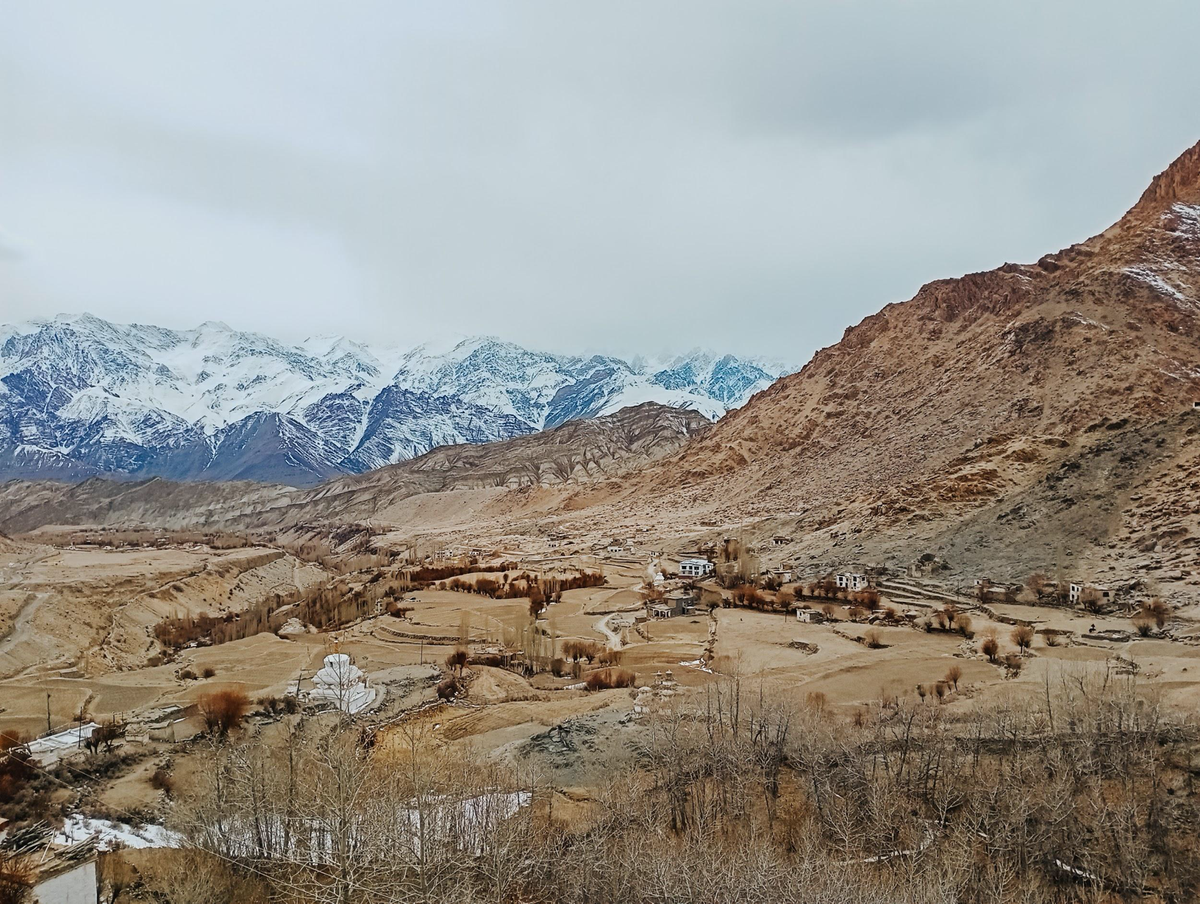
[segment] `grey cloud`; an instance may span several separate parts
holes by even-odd
[[[603,348],[626,354],[705,345],[802,360],[863,315],[910,294],[925,280],[1039,255],[1097,231],[1121,214],[1152,175],[1198,137],[1185,112],[1200,88],[1189,45],[1200,9],[1175,1],[970,4],[949,0],[847,0],[843,2],[359,3],[265,2],[8,4],[0,40],[0,212],[23,258],[3,260],[3,319],[49,313],[45,306],[182,325],[209,318],[287,335],[338,331],[405,344],[441,331],[486,332],[563,351]]]

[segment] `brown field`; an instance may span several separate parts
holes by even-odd
[[[62,727],[82,713],[93,719],[131,719],[173,704],[187,706],[216,687],[242,689],[252,701],[307,689],[324,656],[335,649],[349,653],[383,693],[378,711],[364,718],[380,726],[403,724],[405,710],[435,700],[433,686],[448,654],[464,642],[475,652],[501,648],[529,623],[527,599],[497,600],[470,593],[431,589],[398,594],[407,616],[370,616],[331,633],[304,633],[283,638],[265,633],[218,645],[184,648],[159,665],[152,627],[166,616],[240,613],[270,595],[329,581],[332,574],[277,550],[255,547],[222,552],[201,547],[119,550],[54,548],[26,541],[7,547],[0,568],[0,612],[7,634],[0,642],[0,730],[36,734],[45,730],[48,694],[51,726]],[[566,592],[539,622],[558,650],[566,640],[623,641],[621,667],[636,672],[638,685],[656,685],[671,674],[681,694],[699,693],[721,674],[798,702],[817,699],[845,712],[892,698],[917,699],[918,684],[927,690],[926,704],[960,712],[1002,698],[1043,695],[1048,680],[1120,667],[1153,679],[1165,702],[1182,710],[1200,708],[1200,646],[1140,636],[1116,643],[1089,636],[1091,629],[1130,631],[1128,617],[1100,617],[1057,608],[1004,604],[969,609],[975,638],[913,627],[855,624],[839,604],[835,622],[802,624],[791,615],[727,607],[608,633],[603,624],[610,614],[640,611],[648,557],[552,556],[526,559],[519,567],[544,574],[571,567],[603,568],[606,585]],[[628,755],[628,720],[634,695],[628,688],[591,692],[579,688],[583,677],[533,676],[473,663],[464,673],[465,690],[458,700],[420,715],[438,742],[520,764],[533,757],[568,785],[593,783],[611,763]],[[1063,644],[1051,648],[1039,632],[1017,676],[979,654],[980,639],[994,632],[1002,659],[1015,651],[1010,620],[1029,622],[1036,630],[1065,632]],[[153,803],[145,765],[110,788],[113,801]],[[544,738],[564,725],[584,726],[590,740],[570,758],[555,754]],[[958,689],[939,702],[932,689],[954,665],[961,669]],[[499,558],[520,559],[521,543],[509,537]],[[145,751],[158,763],[171,749],[152,744]],[[858,641],[869,631],[876,631],[879,649]],[[367,586],[367,576],[351,577],[352,585]],[[186,776],[186,755],[174,767]]]

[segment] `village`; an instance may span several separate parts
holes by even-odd
[[[138,601],[140,639],[121,663],[99,664],[90,649],[0,679],[0,726],[10,771],[16,762],[34,792],[0,791],[0,837],[41,858],[39,901],[70,901],[52,889],[92,886],[104,850],[169,846],[173,837],[158,816],[165,799],[186,786],[210,736],[236,730],[267,732],[291,719],[350,721],[382,743],[413,718],[430,724],[438,744],[509,763],[535,761],[564,786],[599,785],[652,713],[728,675],[778,694],[850,712],[900,698],[965,711],[1004,697],[1036,697],[1056,671],[1091,666],[1158,678],[1171,706],[1196,707],[1200,686],[1189,679],[1200,659],[1200,628],[1167,604],[1136,589],[1034,575],[1020,585],[955,574],[934,555],[894,567],[865,563],[803,572],[788,560],[789,536],[773,536],[752,545],[730,535],[678,549],[639,531],[583,545],[559,533],[519,545],[442,545],[416,559],[412,544],[387,549],[387,537],[356,538],[303,560],[292,550],[253,545],[228,551],[160,536],[129,545],[99,537],[34,547],[26,568],[87,562],[80,574],[136,556],[204,557],[205,567],[173,582],[169,606]],[[586,731],[592,753],[580,753],[567,738]],[[206,588],[201,600],[189,599],[189,583]],[[118,624],[134,610],[127,604],[110,617]],[[221,595],[237,604],[222,611],[211,604]]]

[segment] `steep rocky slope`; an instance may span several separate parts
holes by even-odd
[[[1200,415],[1191,408],[1200,398],[1200,151],[1197,144],[1159,175],[1127,214],[1106,232],[1029,265],[1005,264],[995,270],[929,283],[910,301],[890,305],[848,330],[838,344],[820,351],[799,373],[782,379],[641,479],[631,497],[671,495],[672,509],[727,523],[762,517],[811,535],[813,554],[846,558],[925,543],[948,548],[969,524],[975,532],[969,552],[958,543],[957,553],[984,561],[1003,559],[1015,571],[1113,544],[1153,550],[1151,519],[1135,514],[1147,499],[1171,499],[1171,510],[1194,510],[1194,438]],[[1070,507],[1095,494],[1106,497],[1103,518],[1093,512],[1084,531],[1071,531]],[[1077,472],[1089,482],[1078,500],[1063,488]],[[1179,523],[1173,543],[1196,527]],[[1047,510],[1049,497],[1058,497],[1063,512]]]
[[[1200,390],[1200,144],[1158,177],[1131,211],[1104,234],[1028,265],[1007,264],[995,270],[927,284],[911,301],[889,306],[848,330],[840,343],[819,352],[798,374],[783,379],[688,448],[672,465],[694,479],[734,481],[746,501],[763,492],[762,507],[830,506],[859,500],[913,511],[996,496],[1014,481],[1007,463],[1038,462],[1101,419],[1149,422],[1189,408]],[[676,480],[676,473],[662,473],[662,482]]]

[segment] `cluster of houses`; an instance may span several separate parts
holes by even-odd
[[[699,601],[696,594],[683,590],[678,590],[666,594],[661,600],[648,600],[646,604],[647,617],[654,619],[663,619],[691,615],[695,614]]]

